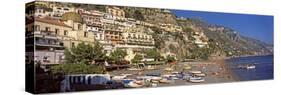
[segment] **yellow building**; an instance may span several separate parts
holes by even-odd
[[[125,18],[125,11],[117,7],[106,7],[106,12],[114,16]]]
[[[44,31],[42,32],[48,31],[50,35],[52,35],[58,37],[61,41],[62,39],[65,47],[69,47],[68,44],[69,43],[71,42],[67,42],[73,40],[73,38],[70,34],[72,31],[72,27],[69,26],[61,21],[50,18],[35,18],[34,23],[34,27],[33,32],[40,32]]]
[[[73,39],[63,39],[66,47],[68,47],[68,48],[76,45],[82,42],[84,42],[84,43],[93,45],[93,44],[95,40],[94,41],[94,36],[92,32],[90,32],[86,31],[86,24],[84,24],[82,19],[80,15],[74,12],[70,12],[63,14],[62,19],[62,20],[64,23],[72,28],[72,29],[73,30],[66,34],[72,38]]]

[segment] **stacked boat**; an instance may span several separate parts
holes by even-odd
[[[200,83],[205,81],[204,76],[205,78],[206,74],[200,71],[189,71],[190,78],[189,76],[187,79],[187,81],[194,83]]]

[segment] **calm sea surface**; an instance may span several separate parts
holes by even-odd
[[[242,81],[253,80],[258,80],[273,79],[273,60],[273,55],[269,55],[267,56],[260,56],[244,57],[228,59],[225,62],[230,65],[229,66],[234,75],[240,80]],[[243,69],[237,67],[239,66],[244,66],[248,64],[254,65],[256,66],[255,69]]]

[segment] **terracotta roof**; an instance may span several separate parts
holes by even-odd
[[[52,24],[65,27],[71,28],[73,28],[65,24],[59,20],[54,19],[50,18],[40,18],[36,17],[35,20],[36,21],[45,23]]]

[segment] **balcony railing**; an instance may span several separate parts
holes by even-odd
[[[35,45],[40,46],[44,46],[59,47],[63,47],[63,42],[60,40],[56,39],[52,39],[46,38],[36,37],[35,40]]]

